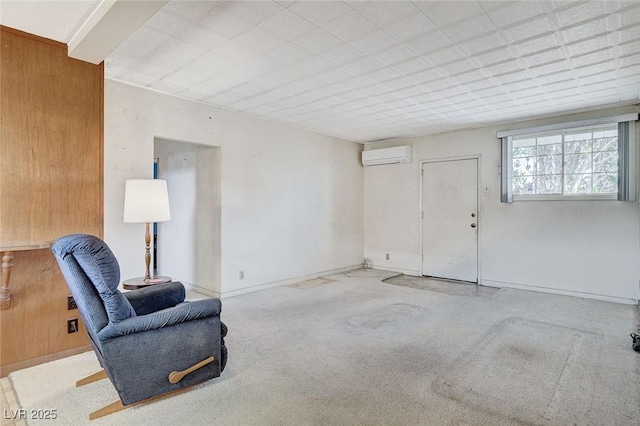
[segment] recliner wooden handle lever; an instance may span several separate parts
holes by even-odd
[[[184,370],[179,372],[177,371],[173,371],[169,374],[168,379],[170,383],[175,384],[182,380],[186,375],[213,362],[216,359],[212,356]]]

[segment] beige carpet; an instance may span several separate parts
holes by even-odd
[[[293,287],[285,286],[223,300],[223,319],[228,325],[229,362],[222,376],[188,392],[148,404],[142,405],[93,421],[92,425],[349,425],[353,424],[384,425],[425,424],[429,425],[522,424],[557,425],[640,425],[640,354],[632,352],[629,334],[637,326],[636,307],[603,302],[514,290],[460,291],[439,282],[433,290],[382,282],[398,274],[381,271],[359,270],[348,273],[325,276],[324,280]],[[23,409],[57,409],[57,420],[28,420],[29,425],[49,424],[72,425],[88,424],[88,414],[118,398],[107,379],[78,389],[73,382],[99,369],[92,352],[12,373],[10,377]]]

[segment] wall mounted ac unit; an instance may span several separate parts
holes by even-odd
[[[412,160],[412,153],[411,146],[403,146],[380,149],[375,149],[362,152],[362,162],[364,166],[380,165],[398,163],[410,163]]]

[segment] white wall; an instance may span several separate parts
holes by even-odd
[[[127,178],[151,178],[155,137],[204,145],[220,147],[221,165],[221,295],[235,294],[252,288],[361,264],[363,248],[363,171],[359,161],[361,145],[221,110],[198,103],[107,80],[105,84],[105,238],[119,260],[123,279],[141,275],[143,268],[143,225],[122,223],[124,183]],[[238,280],[238,270],[245,270],[245,280]],[[171,269],[163,267],[163,272],[172,275]]]
[[[596,201],[524,201],[507,204],[500,203],[499,168],[500,147],[495,131],[530,127],[597,116],[614,115],[637,111],[632,107],[628,107],[472,130],[367,145],[366,149],[409,144],[413,146],[413,162],[405,165],[374,166],[365,168],[365,257],[372,258],[377,268],[392,269],[415,275],[421,274],[420,192],[420,161],[480,154],[481,184],[490,186],[490,193],[481,193],[479,219],[480,283],[493,286],[508,286],[623,301],[640,299],[640,215],[639,202]],[[385,260],[385,253],[390,253],[390,260]]]

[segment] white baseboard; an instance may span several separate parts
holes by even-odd
[[[328,275],[347,272],[362,268],[361,264],[354,265],[345,267],[311,274],[287,279],[263,284],[256,285],[240,289],[223,292],[218,296],[214,297],[226,298],[263,290],[267,289],[296,283],[317,278]],[[198,291],[195,288],[194,291]]]
[[[496,281],[488,280],[482,280],[481,285],[490,287],[503,288],[510,288],[531,291],[554,294],[584,298],[631,305],[638,305],[639,301],[634,299],[611,296],[573,291],[549,288],[545,287],[519,284]]]
[[[195,285],[182,281],[181,281],[185,287],[187,291],[189,291],[207,296],[216,298],[220,298],[220,293],[216,291],[208,289]]]

